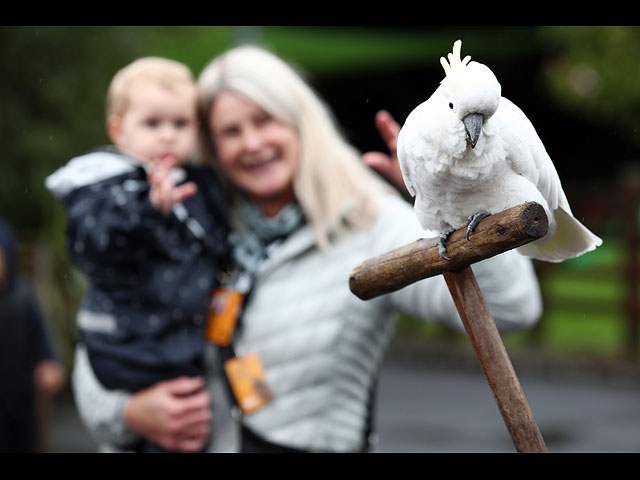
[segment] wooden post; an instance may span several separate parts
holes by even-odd
[[[498,331],[486,305],[474,275],[469,266],[458,272],[442,272],[489,385],[517,451],[521,453],[546,453],[546,447]]]
[[[518,453],[547,452],[546,447],[500,336],[484,300],[470,265],[474,263],[543,237],[547,232],[548,220],[542,206],[532,201],[485,218],[478,226],[468,241],[465,237],[466,229],[459,229],[450,236],[447,245],[447,255],[453,259],[449,261],[441,259],[437,250],[438,238],[421,239],[408,245],[368,260],[353,269],[350,279],[350,289],[361,299],[368,299],[397,290],[417,281],[432,276],[443,274],[463,323],[513,442]]]

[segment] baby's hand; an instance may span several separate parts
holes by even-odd
[[[195,183],[191,182],[176,186],[170,176],[170,171],[176,164],[176,158],[172,156],[168,156],[151,162],[151,167],[148,173],[148,178],[151,186],[149,195],[151,203],[156,209],[166,214],[170,212],[175,204],[180,202],[193,195],[197,192],[197,187]]]

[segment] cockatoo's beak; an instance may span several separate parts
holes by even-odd
[[[466,133],[466,140],[471,143],[472,148],[474,148],[480,136],[482,129],[484,116],[482,114],[476,113],[472,113],[464,117],[463,122],[465,127]]]

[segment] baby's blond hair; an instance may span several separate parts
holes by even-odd
[[[129,64],[118,71],[112,80],[107,93],[106,108],[106,114],[107,118],[112,115],[123,115],[126,111],[130,102],[129,95],[133,83],[141,80],[152,82],[171,91],[180,85],[186,85],[193,86],[195,91],[195,82],[191,70],[185,65],[177,61],[160,57],[143,57]]]

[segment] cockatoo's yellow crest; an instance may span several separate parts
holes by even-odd
[[[444,69],[446,75],[450,75],[451,70],[464,67],[468,64],[471,58],[468,54],[462,61],[460,56],[462,40],[458,40],[454,42],[452,53],[447,54],[449,62],[443,57],[440,58],[440,62]]]

